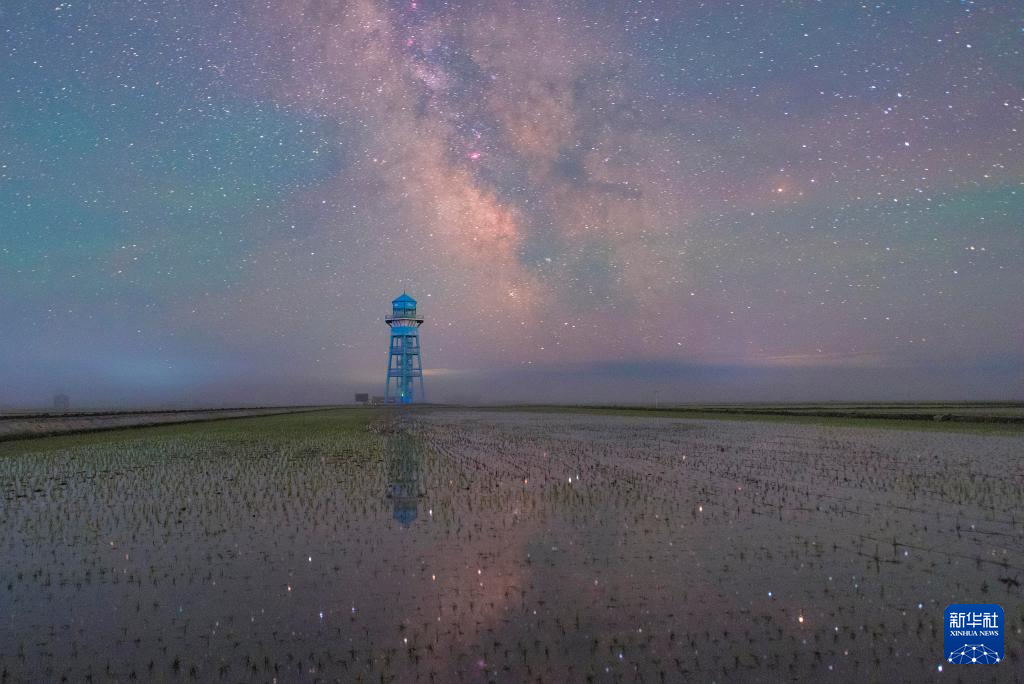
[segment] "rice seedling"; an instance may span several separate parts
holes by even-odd
[[[0,671],[5,679],[100,679],[428,681],[650,681],[770,679],[914,680],[932,676],[941,647],[944,605],[969,599],[1003,601],[1010,665],[1020,668],[1020,576],[1024,574],[1021,437],[562,413],[431,410],[373,413],[344,410],[94,435],[0,444]]]

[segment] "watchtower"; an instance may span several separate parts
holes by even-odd
[[[407,404],[424,400],[423,373],[418,329],[424,319],[417,314],[415,299],[405,293],[393,300],[391,314],[384,318],[390,329],[389,359],[385,395],[385,402]],[[419,379],[419,389],[417,394],[414,389],[414,380]]]

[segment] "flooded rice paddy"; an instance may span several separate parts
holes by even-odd
[[[8,443],[0,450],[0,675],[4,681],[261,681],[468,682],[889,681],[1010,681],[1023,678],[1021,581],[1024,577],[1024,437],[849,428],[793,424],[499,411],[418,410],[402,413],[352,410]],[[1000,603],[1006,613],[1006,659],[983,669],[943,661],[943,609],[950,603]]]
[[[12,413],[0,414],[0,440],[43,436],[165,424],[227,419],[282,414],[310,410],[306,408],[250,408],[245,409],[177,410],[159,411],[59,413]]]

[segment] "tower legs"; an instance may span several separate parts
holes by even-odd
[[[391,335],[385,401],[406,404],[424,400],[422,365],[420,353],[419,336],[416,330],[393,328]],[[419,380],[417,393],[416,381]]]

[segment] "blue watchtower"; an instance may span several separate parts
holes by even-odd
[[[423,323],[423,319],[417,315],[415,299],[404,293],[392,301],[392,313],[384,318],[390,329],[390,338],[389,357],[385,397],[385,402],[406,404],[424,400],[423,375],[418,328]],[[414,392],[414,381],[419,378],[419,392]]]

